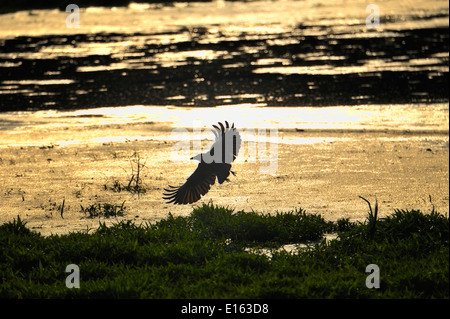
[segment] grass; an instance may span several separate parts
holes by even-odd
[[[308,298],[449,298],[449,218],[434,211],[426,214],[419,211],[396,210],[392,215],[376,221],[376,228],[367,222],[353,222],[344,219],[336,222],[328,222],[318,215],[308,214],[303,210],[267,215],[239,212],[210,204],[195,208],[188,217],[175,217],[169,214],[167,218],[155,223],[137,225],[130,221],[122,221],[108,227],[103,223],[92,233],[81,232],[45,237],[29,230],[20,218],[0,226],[0,297],[5,298]],[[365,286],[368,264],[377,264],[380,270],[380,289],[370,289]],[[65,270],[68,264],[77,264],[80,270],[80,288],[68,289],[65,284],[68,274]],[[282,244],[318,241],[316,245],[300,250],[293,254],[277,250]],[[271,257],[249,253],[247,247],[269,247],[272,251]],[[320,239],[328,232],[338,232],[338,238],[329,242]]]
[[[101,204],[92,204],[89,206],[85,208],[81,205],[80,204],[81,209],[81,213],[82,212],[89,218],[103,217],[107,218],[112,217],[122,216],[124,215],[125,205],[124,207],[125,201],[123,201],[121,205],[115,205],[107,203]]]
[[[104,189],[106,190],[110,189],[114,192],[120,193],[122,191],[127,191],[134,194],[138,194],[138,198],[142,194],[146,192],[146,188],[143,185],[142,172],[146,165],[146,161],[142,162],[140,156],[137,152],[134,152],[130,159],[131,173],[127,185],[121,184],[119,180],[114,180],[113,185],[111,187],[104,183]]]

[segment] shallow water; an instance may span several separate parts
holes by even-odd
[[[28,111],[0,113],[0,147],[15,146],[33,146],[54,145],[61,146],[79,144],[122,142],[133,140],[182,140],[187,135],[191,136],[193,129],[207,130],[213,124],[220,121],[228,120],[241,130],[247,130],[248,135],[243,132],[243,138],[247,140],[252,138],[251,133],[264,130],[269,135],[269,130],[285,131],[284,138],[270,141],[284,144],[324,142],[324,139],[305,138],[294,133],[292,138],[287,132],[316,132],[324,136],[334,132],[349,133],[353,132],[368,133],[381,132],[388,133],[389,139],[405,139],[405,133],[411,133],[415,136],[426,136],[430,139],[435,139],[448,146],[448,136],[449,114],[448,104],[380,105],[320,107],[259,107],[251,105],[237,105],[212,108],[192,108],[149,106],[134,106],[107,108],[99,108],[71,111]],[[129,127],[133,127],[133,132],[123,129],[118,131],[112,136],[108,126],[125,124]],[[155,130],[149,131],[146,125],[150,123],[161,131],[155,135]],[[183,134],[171,130],[185,128],[190,129]],[[212,138],[212,134],[194,137],[193,139]],[[97,134],[92,135],[92,129],[97,129]],[[70,134],[75,130],[77,134]]]
[[[279,1],[180,3],[169,6],[132,4],[128,7],[80,9],[80,28],[68,28],[65,23],[68,13],[55,10],[33,10],[1,15],[0,24],[0,111],[34,109],[72,109],[134,105],[216,106],[221,105],[250,104],[257,106],[319,106],[448,102],[448,3],[444,1],[378,1],[380,12],[380,28],[370,28],[366,25],[368,1]]]

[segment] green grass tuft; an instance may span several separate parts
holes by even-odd
[[[316,240],[320,239],[327,232],[332,230],[332,224],[325,221],[320,215],[308,214],[302,209],[284,213],[276,213],[275,215],[241,211],[234,213],[233,209],[215,206],[212,204],[203,204],[203,206],[194,209],[191,215],[192,224],[194,228],[201,232],[204,238],[213,238],[222,240],[229,239],[243,243],[247,245],[256,244],[285,244]]]

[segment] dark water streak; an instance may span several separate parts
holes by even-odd
[[[333,35],[310,35],[301,25],[286,34],[271,34],[254,36],[243,33],[233,39],[214,34],[218,41],[210,42],[204,40],[211,36],[209,28],[180,28],[173,36],[187,34],[190,39],[166,44],[147,41],[159,34],[90,34],[22,37],[0,40],[0,111],[12,111],[32,109],[73,109],[109,106],[140,105],[212,106],[228,104],[253,103],[270,106],[319,106],[432,102],[449,102],[448,56],[441,54],[449,51],[449,28],[418,29],[395,31],[395,35],[367,37],[337,37]],[[423,64],[419,70],[396,68],[365,72],[344,72],[340,74],[295,74],[255,73],[262,58],[273,62],[263,68],[283,66],[278,60],[288,61],[289,67],[306,67],[329,66],[333,68],[361,66],[369,61],[400,62],[407,63],[414,59],[430,59],[430,68]],[[75,56],[60,54],[53,57],[50,53],[33,59],[33,55],[48,47],[70,47],[75,48],[98,43],[114,43],[123,41],[140,42],[126,47],[123,54],[89,54]],[[198,51],[226,52],[212,58],[189,57],[177,63],[164,63],[156,58],[158,54]],[[45,86],[25,80],[37,80],[71,79],[68,83],[49,82]],[[289,43],[276,43],[277,39],[284,41],[289,38]],[[97,67],[90,70],[81,71],[83,67]],[[114,65],[125,65],[118,68],[110,67]]]

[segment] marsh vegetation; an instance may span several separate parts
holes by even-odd
[[[369,218],[364,222],[354,222],[346,219],[330,222],[315,214],[309,214],[303,210],[266,214],[254,212],[238,212],[209,203],[194,209],[189,216],[177,217],[171,215],[157,222],[138,224],[124,220],[108,227],[101,221],[97,230],[44,237],[30,230],[20,218],[0,226],[0,265],[1,273],[0,296],[4,298],[255,298],[449,298],[449,218],[435,211],[424,213],[414,210],[395,210],[393,214],[378,220],[375,225]],[[77,264],[80,270],[80,289],[70,289],[65,286],[66,268],[70,264]],[[375,263],[380,269],[380,289],[366,288],[366,267]],[[279,248],[287,244],[300,245],[304,248],[289,252]],[[270,250],[271,255],[252,253],[249,247]],[[323,238],[326,233],[337,233],[336,239],[327,241]]]

